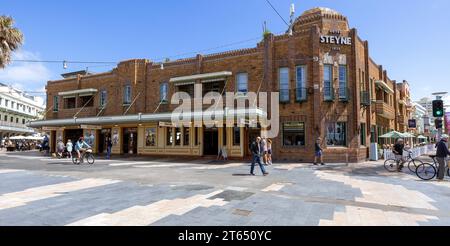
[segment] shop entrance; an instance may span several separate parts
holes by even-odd
[[[204,128],[203,139],[203,155],[207,156],[208,155],[214,155],[214,156],[218,155],[218,128]]]
[[[137,128],[124,128],[123,131],[123,148],[124,154],[137,154],[137,138],[138,140],[137,133]]]
[[[101,130],[100,130],[98,142],[98,153],[101,154],[106,152],[107,148],[107,139],[110,138],[111,138],[111,129],[103,129]]]

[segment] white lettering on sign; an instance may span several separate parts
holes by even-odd
[[[348,45],[352,45],[352,39],[351,37],[347,37],[333,36],[322,35],[319,42],[329,44]]]

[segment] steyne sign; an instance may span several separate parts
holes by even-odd
[[[320,43],[329,44],[346,45],[352,45],[352,38],[350,37],[332,36],[326,35],[322,35],[320,39]]]

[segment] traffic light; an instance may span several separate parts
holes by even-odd
[[[435,125],[436,129],[443,129],[443,120],[441,119],[436,119],[435,121]]]
[[[434,101],[433,102],[433,117],[443,117],[444,115],[444,104],[442,100],[436,100]]]

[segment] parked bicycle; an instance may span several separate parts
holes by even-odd
[[[403,163],[408,163],[407,165],[409,170],[414,173],[416,172],[417,167],[424,163],[420,160],[416,158],[413,158],[413,152],[408,150],[407,149],[408,155],[406,161]],[[389,171],[390,172],[394,172],[398,171],[398,167],[402,164],[402,160],[400,159],[393,158],[386,160],[384,164],[385,169]]]
[[[78,159],[78,157],[76,153],[72,156],[72,160],[73,164],[78,165],[79,165],[84,162],[85,159],[87,163],[91,165],[93,165],[95,161],[95,158],[93,154],[91,149],[88,149],[82,154],[80,159]]]
[[[420,179],[425,180],[430,180],[436,177],[439,169],[439,164],[436,159],[436,155],[430,155],[429,157],[433,159],[433,164],[428,163],[424,163],[418,166],[416,170],[416,174]],[[450,170],[447,165],[446,170],[447,176],[449,176],[450,178]]]

